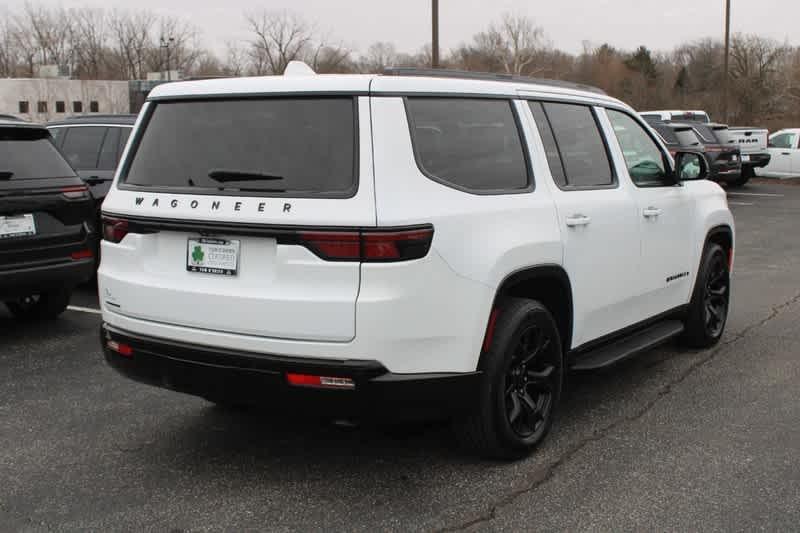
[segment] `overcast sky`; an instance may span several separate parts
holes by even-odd
[[[643,44],[655,50],[670,50],[677,44],[709,36],[721,37],[724,29],[724,0],[440,0],[441,40],[444,52],[467,40],[505,12],[521,13],[534,18],[555,46],[570,52],[580,52],[584,41],[599,44],[606,42],[621,48],[630,49]],[[178,16],[191,22],[201,31],[203,43],[214,50],[223,50],[225,40],[247,40],[242,12],[266,8],[272,10],[290,9],[315,23],[328,34],[360,52],[376,41],[392,41],[402,52],[414,52],[430,39],[430,0],[223,0],[135,0],[42,0],[42,4],[67,7],[144,8],[163,14]],[[732,31],[756,33],[800,45],[800,2],[792,0],[733,0]],[[25,0],[3,0],[13,10],[23,7]]]

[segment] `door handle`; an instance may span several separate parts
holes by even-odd
[[[653,206],[643,209],[643,216],[646,218],[656,218],[661,215],[662,211],[660,208],[652,207]]]
[[[566,219],[566,224],[568,227],[572,227],[587,226],[591,222],[591,218],[587,216],[580,214],[576,214],[571,216]]]
[[[783,152],[782,155],[786,156],[790,156],[792,154],[788,152]]]

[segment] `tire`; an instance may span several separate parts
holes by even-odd
[[[755,172],[754,168],[750,167],[743,167],[741,171],[741,175],[737,178],[729,182],[729,185],[733,187],[741,187],[748,183],[751,178],[755,177]]]
[[[509,299],[502,304],[489,350],[484,354],[483,375],[478,406],[474,412],[454,422],[455,433],[462,445],[481,456],[493,459],[517,459],[527,456],[543,441],[552,425],[564,383],[564,370],[562,346],[557,326],[550,312],[540,302],[524,299]]]
[[[708,243],[705,248],[694,290],[685,321],[685,331],[682,338],[683,343],[689,347],[703,349],[711,347],[718,343],[724,331],[728,315],[730,300],[730,278],[728,260],[728,255],[722,247],[713,243]]]
[[[24,297],[14,301],[9,301],[5,302],[6,306],[15,318],[26,321],[45,320],[55,319],[64,312],[69,304],[72,292],[72,289],[61,289],[40,294],[36,294]]]

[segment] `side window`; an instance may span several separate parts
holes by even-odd
[[[61,151],[75,170],[91,170],[97,168],[100,149],[106,132],[106,127],[91,127],[74,127],[70,128],[66,135]]]
[[[459,189],[481,193],[522,191],[528,189],[531,182],[520,133],[511,101],[505,100],[458,98],[422,98],[408,97],[407,106],[416,158],[419,168],[430,178]]]
[[[66,128],[53,128],[49,130],[54,143],[56,147],[60,148],[63,141]]]
[[[644,185],[663,184],[668,181],[670,170],[665,161],[665,156],[657,144],[641,125],[626,113],[609,109],[607,113],[624,156],[629,174],[633,182],[637,185]]]
[[[120,128],[114,127],[109,128],[102,145],[97,168],[100,170],[115,170],[117,165],[117,158],[120,130]]]
[[[554,103],[542,103],[543,107],[548,120],[560,154],[567,187],[607,187],[614,185],[614,178],[605,143],[598,126],[593,110],[586,105]]]
[[[559,187],[565,187],[567,184],[563,166],[556,141],[541,103],[537,102],[529,101],[529,105],[535,120],[541,138],[545,149],[546,155],[553,179],[557,183]]]
[[[774,136],[769,142],[769,147],[781,149],[789,149],[794,148],[794,134],[789,133],[785,133]]]
[[[117,156],[117,164],[122,155],[128,140],[132,132],[132,128],[124,127],[126,128],[120,128],[120,133],[118,149]]]

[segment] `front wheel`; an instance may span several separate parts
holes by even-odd
[[[42,320],[55,319],[66,310],[70,300],[72,291],[68,288],[43,293],[26,296],[13,301],[4,302],[9,310],[17,319],[24,320]]]
[[[564,371],[562,349],[558,328],[550,312],[539,302],[522,299],[509,299],[501,305],[490,349],[484,354],[483,377],[478,408],[473,413],[455,422],[455,430],[462,443],[482,456],[499,459],[516,459],[528,455],[542,442],[551,427],[562,390]]]
[[[727,321],[730,298],[730,280],[728,254],[719,244],[708,243],[704,252],[694,290],[686,318],[683,342],[689,346],[695,348],[708,348],[718,343],[722,335]]]

